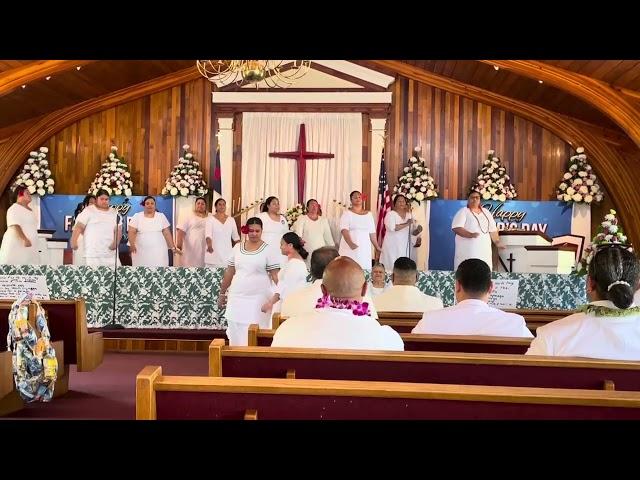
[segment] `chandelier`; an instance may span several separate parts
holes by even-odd
[[[206,78],[220,87],[234,82],[240,86],[250,84],[255,85],[257,90],[259,82],[264,81],[269,88],[288,88],[307,73],[311,64],[310,60],[197,60],[198,71]]]

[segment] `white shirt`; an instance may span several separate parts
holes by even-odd
[[[371,297],[375,297],[381,294],[391,287],[391,284],[386,282],[385,283],[383,287],[376,287],[369,281],[367,285],[367,292]]]
[[[2,239],[2,243],[0,247],[0,264],[40,264],[40,258],[38,248],[38,219],[33,211],[16,202],[8,208],[6,217],[7,223],[7,230]],[[17,233],[15,226],[20,226],[24,235],[28,238],[31,243],[31,247],[25,247],[24,242]]]
[[[455,235],[455,243],[454,272],[462,261],[472,258],[477,258],[483,260],[492,268],[492,259],[491,238],[490,233],[498,230],[494,219],[490,211],[482,207],[482,213],[478,213],[472,212],[470,208],[464,207],[457,212],[453,219],[451,229],[461,227],[472,233],[479,233],[479,236],[475,238],[467,238],[459,235]]]
[[[443,309],[443,302],[439,298],[427,295],[422,292],[414,285],[393,285],[384,292],[374,297],[374,302],[378,311],[385,312],[423,312]]]
[[[85,226],[84,233],[84,243],[85,257],[115,257],[115,251],[109,248],[115,240],[115,235],[118,215],[114,209],[102,210],[93,205],[89,205],[80,213],[76,219],[76,224],[80,223]]]
[[[524,318],[520,315],[493,308],[481,300],[473,299],[468,299],[441,310],[426,312],[411,333],[416,334],[455,335],[471,335],[533,338],[532,334],[526,325]]]
[[[334,247],[335,243],[331,231],[329,223],[327,218],[320,216],[315,220],[311,220],[307,215],[301,215],[292,226],[291,230],[300,236],[305,242],[304,248],[309,252],[309,258],[316,249],[326,246]]]
[[[640,361],[640,314],[623,316],[607,317],[598,317],[584,312],[580,312],[548,324],[537,329],[535,338],[526,354],[531,355],[566,356],[618,360]],[[591,304],[617,309],[613,303],[607,300],[591,302]]]
[[[285,317],[291,317],[297,315],[310,313],[314,311],[317,303],[317,300],[323,296],[321,288],[322,280],[318,279],[298,290],[289,293],[282,303],[281,308],[281,315]],[[377,311],[370,296],[368,294],[363,297],[363,301],[369,303],[369,308],[372,318],[377,319],[378,317]]]
[[[204,257],[206,249],[205,236],[206,217],[202,217],[194,213],[183,220],[176,228],[184,232],[183,246],[183,252],[180,259],[180,265],[184,267],[204,267]]]
[[[212,238],[213,253],[210,253],[205,250],[205,264],[225,268],[232,253],[233,246],[232,241],[239,241],[240,239],[235,221],[232,217],[228,216],[223,224],[214,216],[212,215],[207,217],[205,224],[205,238]]]
[[[404,345],[400,335],[389,326],[382,326],[374,319],[369,316],[355,316],[351,311],[331,308],[322,308],[311,312],[293,317],[285,321],[275,332],[272,347],[322,348],[335,349],[356,349],[404,351]]]

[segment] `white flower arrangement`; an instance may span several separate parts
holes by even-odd
[[[586,204],[599,203],[603,198],[603,194],[592,168],[588,161],[583,147],[579,147],[575,150],[577,154],[571,157],[568,163],[567,170],[557,188],[557,200],[567,203],[582,203]]]
[[[406,197],[409,202],[414,202],[418,203],[438,197],[438,191],[434,179],[430,174],[430,169],[426,166],[424,158],[420,156],[421,148],[416,146],[412,155],[409,159],[408,166],[403,169],[403,175],[399,177],[397,183],[393,189],[393,196],[400,194]]]
[[[161,194],[165,196],[180,196],[187,197],[191,195],[198,196],[203,196],[207,194],[208,188],[204,180],[202,171],[198,162],[194,159],[193,155],[190,151],[190,145],[186,144],[183,147],[183,155],[178,159],[178,163],[174,168],[166,182]]]
[[[18,186],[25,186],[32,195],[34,194],[43,197],[48,194],[54,194],[55,190],[55,182],[52,177],[52,173],[49,167],[49,163],[46,157],[48,152],[48,147],[40,147],[38,151],[31,151],[28,158],[23,167],[16,177],[11,188],[14,189]]]
[[[119,195],[132,196],[133,184],[129,168],[123,157],[119,156],[117,146],[112,146],[109,154],[106,160],[102,165],[101,169],[97,174],[90,187],[88,193],[96,195],[99,189],[104,189],[111,195]]]
[[[293,227],[292,226],[300,215],[305,215],[307,212],[306,206],[298,203],[294,206],[288,209],[285,213],[285,217],[287,221],[289,228]]]
[[[479,192],[483,200],[491,200],[504,202],[517,197],[517,193],[515,188],[506,172],[506,168],[502,164],[500,158],[496,156],[494,150],[489,150],[487,156],[478,172],[477,176],[469,190]]]
[[[575,267],[574,273],[578,275],[586,275],[588,272],[589,265],[592,260],[596,250],[599,245],[608,244],[618,244],[627,245],[628,238],[620,227],[616,216],[617,212],[613,209],[605,216],[605,220],[599,226],[597,234],[593,237],[591,246],[587,247],[583,252],[582,257]],[[628,250],[633,251],[631,245],[628,245]]]

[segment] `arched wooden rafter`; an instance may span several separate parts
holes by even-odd
[[[0,73],[0,96],[4,95],[15,89],[20,87],[33,81],[41,79],[51,75],[94,62],[86,60],[48,60],[44,61],[28,63],[22,66],[10,69]]]
[[[586,132],[575,122],[548,110],[489,91],[429,72],[417,67],[396,60],[379,60],[369,62],[392,70],[406,77],[465,97],[508,110],[547,129],[574,147],[584,146],[613,202],[616,207],[624,205],[626,216],[632,219],[640,219],[640,203],[637,198],[635,180],[640,177],[640,164],[626,162],[616,150],[599,137]],[[640,244],[640,222],[628,221],[625,225],[629,238],[636,244]]]

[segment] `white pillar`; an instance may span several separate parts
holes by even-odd
[[[238,199],[232,199],[232,171],[233,167],[232,163],[233,159],[233,118],[223,118],[218,119],[219,128],[218,139],[218,143],[220,147],[220,166],[222,174],[221,180],[222,186],[222,196],[227,203],[228,209],[228,214],[232,213],[232,206],[237,210]],[[214,201],[220,196],[214,195]]]
[[[378,180],[380,172],[380,168],[381,154],[385,144],[386,118],[371,118],[371,128],[372,134],[370,163],[371,162],[371,187],[370,210],[377,221],[377,210]],[[390,192],[395,184],[395,179],[388,178]]]

